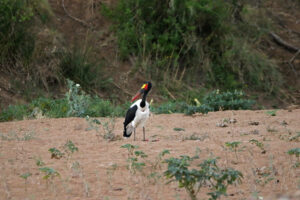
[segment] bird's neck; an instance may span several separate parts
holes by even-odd
[[[140,104],[140,108],[141,106],[142,108],[146,106],[146,101],[147,93],[143,93],[145,94],[143,95],[142,100]]]

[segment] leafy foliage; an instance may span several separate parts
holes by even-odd
[[[76,84],[72,81],[71,80],[67,80],[68,82],[68,86],[69,90],[66,94],[66,98],[69,106],[69,109],[67,114],[68,116],[72,116],[83,117],[85,114],[90,102],[90,96],[88,95],[86,95],[84,91],[80,89],[80,85],[78,84]]]
[[[1,49],[0,54],[0,64],[7,62],[14,62],[15,57],[18,56],[22,57],[24,59],[29,59],[34,48],[34,39],[31,34],[28,30],[32,27],[32,22],[34,14],[33,10],[29,5],[29,1],[17,0],[0,0],[0,11],[1,15],[0,20],[0,45]]]
[[[178,77],[178,71],[187,71],[186,75],[187,79],[199,80],[199,75],[203,81],[210,85],[228,89],[251,87],[272,91],[274,85],[280,85],[280,76],[277,71],[275,63],[271,62],[268,58],[255,50],[248,44],[259,38],[266,33],[267,26],[262,23],[253,23],[246,17],[247,12],[242,12],[247,9],[245,1],[227,1],[217,0],[213,1],[205,0],[168,0],[162,2],[158,0],[151,1],[141,0],[121,0],[112,8],[103,5],[102,12],[112,19],[116,33],[120,54],[123,59],[127,59],[132,56],[137,57],[136,67],[140,68],[159,81],[163,81],[167,84],[172,80],[182,80],[183,77]]]
[[[101,120],[101,121],[97,119],[93,119],[88,116],[86,116],[86,121],[88,122],[89,126],[87,129],[88,130],[96,130],[97,134],[97,136],[101,136],[104,139],[109,141],[113,141],[118,139],[119,138],[114,132],[115,124],[115,120],[114,116],[109,118],[105,120]],[[99,128],[100,127],[102,127],[103,133],[100,133]]]
[[[104,78],[102,70],[102,64],[98,62],[92,57],[91,53],[91,49],[86,50],[86,48],[80,48],[74,47],[74,49],[70,51],[70,49],[60,53],[60,59],[59,66],[62,70],[62,72],[65,78],[70,79],[75,81],[81,85],[87,90],[91,87],[99,89],[106,88],[111,80]]]
[[[88,115],[92,117],[105,117],[109,116],[113,117],[118,116],[123,116],[127,108],[128,104],[121,105],[115,106],[110,101],[101,99],[98,97],[91,97],[84,92],[79,85],[70,80],[68,80],[69,91],[65,94],[65,98],[61,99],[38,98],[34,100],[30,103],[26,105],[11,105],[6,109],[2,110],[0,114],[0,121],[4,121],[21,120],[24,118],[35,118],[39,114],[47,117],[58,118],[74,116],[81,117]]]
[[[33,174],[29,172],[22,174],[19,176],[25,180],[28,180],[26,179],[32,175]]]
[[[144,158],[148,157],[144,152],[139,150],[135,151],[133,150],[138,148],[138,146],[129,144],[124,144],[126,145],[122,145],[121,148],[124,148],[128,150],[128,158],[127,160],[128,164],[128,168],[131,173],[134,174],[137,172],[135,171],[141,171],[146,164],[144,163],[146,162],[140,162],[138,158]]]
[[[68,140],[64,146],[65,150],[68,154],[73,154],[73,153],[78,151],[78,147],[76,147],[74,143],[70,140]]]
[[[246,99],[246,96],[244,92],[236,90],[232,92],[221,92],[218,90],[214,90],[206,95],[203,99],[202,104],[198,101],[198,105],[190,105],[184,102],[171,102],[161,104],[158,108],[152,108],[153,112],[160,114],[163,113],[184,113],[190,115],[196,113],[205,113],[215,111],[224,110],[228,110],[251,109],[255,102],[254,100]]]
[[[276,114],[277,110],[269,110],[271,111],[266,111],[266,115],[267,114],[270,116],[276,116]]]
[[[300,158],[299,160],[300,156],[300,148],[294,148],[289,150],[288,151],[287,153],[291,156],[294,155],[296,155],[294,156],[298,159],[297,160],[293,165],[294,168],[299,168],[300,166]]]
[[[164,174],[169,181],[177,181],[180,188],[185,188],[189,195],[192,200],[195,200],[198,192],[200,191],[201,187],[205,186],[208,181],[211,185],[211,192],[208,193],[211,199],[217,199],[226,194],[227,188],[228,186],[240,181],[243,176],[239,171],[230,168],[224,169],[220,169],[217,165],[217,159],[215,158],[208,159],[199,164],[200,169],[189,169],[190,164],[193,160],[199,157],[180,156],[180,158],[171,158],[166,160],[168,167]]]
[[[44,168],[39,168],[40,171],[45,173],[45,176],[42,178],[48,180],[49,178],[51,179],[55,179],[53,178],[61,175],[55,170],[55,169],[47,167],[42,167]]]
[[[264,144],[263,143],[258,141],[259,140],[253,139],[249,140],[249,142],[253,144],[254,144],[258,147],[263,151],[265,151],[264,146]]]
[[[63,157],[64,155],[64,153],[63,153],[59,150],[56,148],[51,148],[48,150],[51,154],[51,158],[59,159]]]
[[[300,148],[292,148],[294,149],[290,149],[287,153],[290,155],[294,155],[298,158],[300,155]]]
[[[221,92],[218,90],[214,90],[206,96],[205,96],[202,103],[212,108],[213,111],[224,110],[237,110],[241,109],[242,110],[251,109],[251,108],[255,102],[255,101],[247,99],[245,93],[242,91],[234,90],[233,92],[227,91],[229,92]]]

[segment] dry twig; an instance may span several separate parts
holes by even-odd
[[[71,15],[67,10],[64,3],[64,0],[62,0],[62,6],[66,14],[72,19],[78,22],[84,26],[88,28],[92,28],[91,29],[93,28],[86,22]]]

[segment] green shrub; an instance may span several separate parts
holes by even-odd
[[[165,160],[168,165],[168,169],[164,173],[165,177],[171,181],[177,181],[180,188],[185,188],[189,195],[192,200],[196,200],[197,193],[199,192],[202,187],[209,183],[211,192],[207,193],[210,197],[209,200],[214,200],[219,198],[223,195],[226,195],[227,189],[228,186],[236,183],[240,183],[243,177],[242,173],[236,170],[229,168],[222,169],[217,166],[217,159],[215,158],[205,160],[198,165],[199,169],[189,169],[191,162],[199,157],[180,156],[180,158],[172,158]]]
[[[244,92],[236,90],[232,92],[219,92],[219,90],[215,90],[206,95],[203,99],[202,104],[198,105],[190,105],[184,102],[170,102],[164,103],[157,107],[152,108],[153,112],[158,114],[167,113],[184,113],[190,115],[196,113],[205,113],[214,111],[225,110],[240,110],[251,109],[255,102],[256,101],[247,99],[246,100],[246,96]]]
[[[112,104],[110,101],[101,99],[98,97],[91,97],[84,92],[81,88],[79,84],[76,84],[72,81],[68,80],[69,91],[66,93],[65,98],[59,99],[39,98],[34,100],[30,103],[25,105],[12,105],[5,109],[0,113],[0,121],[4,121],[21,120],[25,118],[35,118],[39,115],[47,117],[57,118],[68,117],[84,117],[88,115],[91,117],[109,117],[124,116],[125,113],[129,106],[128,104],[120,105],[117,106]]]
[[[0,0],[0,14],[1,12],[0,21],[0,45],[1,49],[0,54],[0,64],[5,64],[9,63],[14,62],[16,58],[20,57],[23,59],[27,60],[29,59],[34,48],[34,38],[29,31],[32,26],[32,22],[34,14],[33,10],[29,5],[29,1],[19,0]]]
[[[241,91],[235,90],[233,92],[227,91],[229,92],[221,92],[218,90],[214,90],[206,96],[205,96],[202,103],[212,108],[213,111],[224,110],[237,110],[241,109],[242,110],[251,109],[255,102],[256,101],[247,99],[245,93]]]
[[[112,80],[111,78],[106,78],[102,70],[103,62],[96,60],[94,55],[92,55],[92,49],[88,48],[79,46],[75,47],[71,50],[67,50],[60,53],[59,57],[60,59],[59,63],[59,67],[62,71],[63,76],[68,79],[73,80],[77,83],[81,85],[85,91],[90,92],[94,89],[107,89]]]
[[[42,97],[32,101],[29,105],[29,109],[28,111],[32,117],[32,112],[35,110],[39,111],[43,115],[47,117],[58,118],[67,117],[68,109],[69,109],[68,104],[66,99],[51,99]]]
[[[35,47],[36,38],[35,34],[34,29],[36,22],[40,21],[44,23],[48,21],[52,12],[47,0],[26,0],[28,1],[20,0],[0,0],[0,14],[1,12],[0,21],[0,65],[10,65],[10,67],[14,66],[16,62],[21,62],[22,64],[27,66],[30,62],[31,57]]]
[[[175,68],[180,62],[184,62],[188,66],[198,57],[201,52],[200,47],[207,44],[211,46],[217,45],[227,31],[228,27],[225,22],[230,17],[227,4],[220,0],[214,1],[202,0],[198,1],[190,0],[184,1],[178,0],[162,2],[158,0],[153,1],[139,0],[121,0],[113,10],[104,6],[103,12],[115,22],[115,27],[118,40],[118,44],[122,58],[126,58],[130,55],[136,55],[144,58],[149,56],[152,58],[157,58],[157,67],[163,69],[170,65]]]
[[[84,117],[86,114],[86,112],[90,103],[90,96],[85,94],[85,92],[81,89],[79,84],[76,84],[72,81],[68,79],[68,81],[67,79],[69,91],[66,93],[66,97],[69,107],[69,109],[67,115],[69,116]]]
[[[0,120],[2,122],[7,121],[18,120],[22,120],[28,113],[28,105],[9,105],[7,108],[1,111]]]
[[[250,88],[273,92],[281,85],[281,78],[276,65],[260,52],[256,51],[252,41],[258,40],[270,29],[269,21],[265,20],[266,15],[261,15],[259,11],[254,12],[251,6],[240,0],[227,1],[217,0],[213,1],[205,0],[172,0],[162,1],[156,0],[152,1],[142,0],[121,0],[112,8],[103,5],[102,12],[112,19],[116,33],[119,50],[122,58],[127,59],[132,56],[136,57],[136,67],[141,68],[152,78],[165,82],[167,87],[173,83],[172,81],[178,79],[188,82],[201,80],[210,86],[226,89],[235,89]],[[187,77],[180,77],[180,72]]]

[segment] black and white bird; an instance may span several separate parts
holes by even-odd
[[[131,105],[126,114],[125,120],[124,123],[124,129],[123,136],[126,137],[130,137],[132,133],[133,131],[134,133],[134,141],[135,139],[135,131],[137,127],[143,127],[143,141],[147,141],[145,139],[145,128],[144,126],[146,122],[150,115],[149,104],[146,100],[146,98],[148,94],[152,87],[152,86],[151,82],[145,82],[142,87],[133,98],[131,101],[132,103],[142,95],[142,99],[137,100],[136,102]]]

